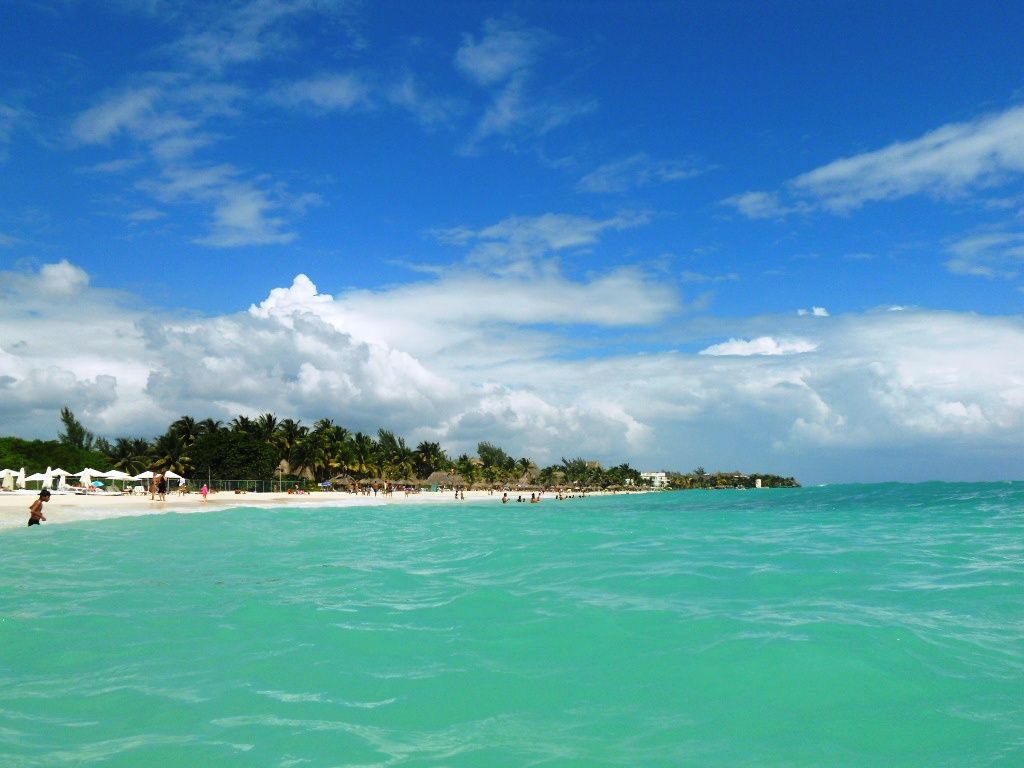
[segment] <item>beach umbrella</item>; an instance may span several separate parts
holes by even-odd
[[[44,473],[34,473],[23,478],[23,482],[22,487],[24,487],[24,483],[27,482],[44,481]]]
[[[23,466],[19,471],[16,478],[16,485],[21,488],[24,488],[26,480],[25,479],[25,469]]]
[[[131,477],[130,479],[135,480],[152,479],[155,473],[151,471],[146,471]]]
[[[7,490],[13,490],[14,478],[17,473],[13,470],[9,469],[5,469],[0,472],[0,477],[2,477],[2,487]]]
[[[100,477],[105,476],[105,473],[91,468],[86,468],[77,473],[71,473],[71,475],[80,477],[81,485],[86,486],[90,485],[94,477]]]
[[[170,479],[181,479],[182,477],[181,475],[177,474],[172,471],[164,471],[164,477]]]
[[[52,487],[53,477],[52,470],[50,466],[48,466],[44,474],[43,483],[43,487],[48,490]]]
[[[111,470],[104,475],[109,479],[124,480],[133,479],[132,476],[125,472],[118,470]]]

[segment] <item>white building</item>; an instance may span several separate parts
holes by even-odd
[[[660,472],[642,472],[640,476],[642,480],[650,482],[654,488],[666,487],[668,483],[668,477],[666,472],[658,471]]]

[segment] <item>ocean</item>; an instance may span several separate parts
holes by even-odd
[[[485,503],[404,506],[248,508],[207,514],[170,514],[13,530],[0,538],[0,766],[80,766],[1024,766],[1024,483],[840,486],[758,491],[702,491],[544,501],[541,505]]]

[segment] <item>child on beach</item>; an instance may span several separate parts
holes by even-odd
[[[207,500],[207,498],[209,491],[209,487],[204,483],[200,491],[204,504]]]
[[[40,493],[39,498],[33,501],[29,508],[30,516],[27,526],[39,525],[41,521],[45,521],[47,519],[42,511],[43,503],[49,501],[50,497],[50,491],[44,488]]]

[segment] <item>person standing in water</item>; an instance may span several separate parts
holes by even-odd
[[[43,503],[49,501],[51,492],[47,489],[43,489],[40,493],[39,497],[31,504],[29,509],[30,515],[27,526],[38,525],[47,519],[43,511]]]

